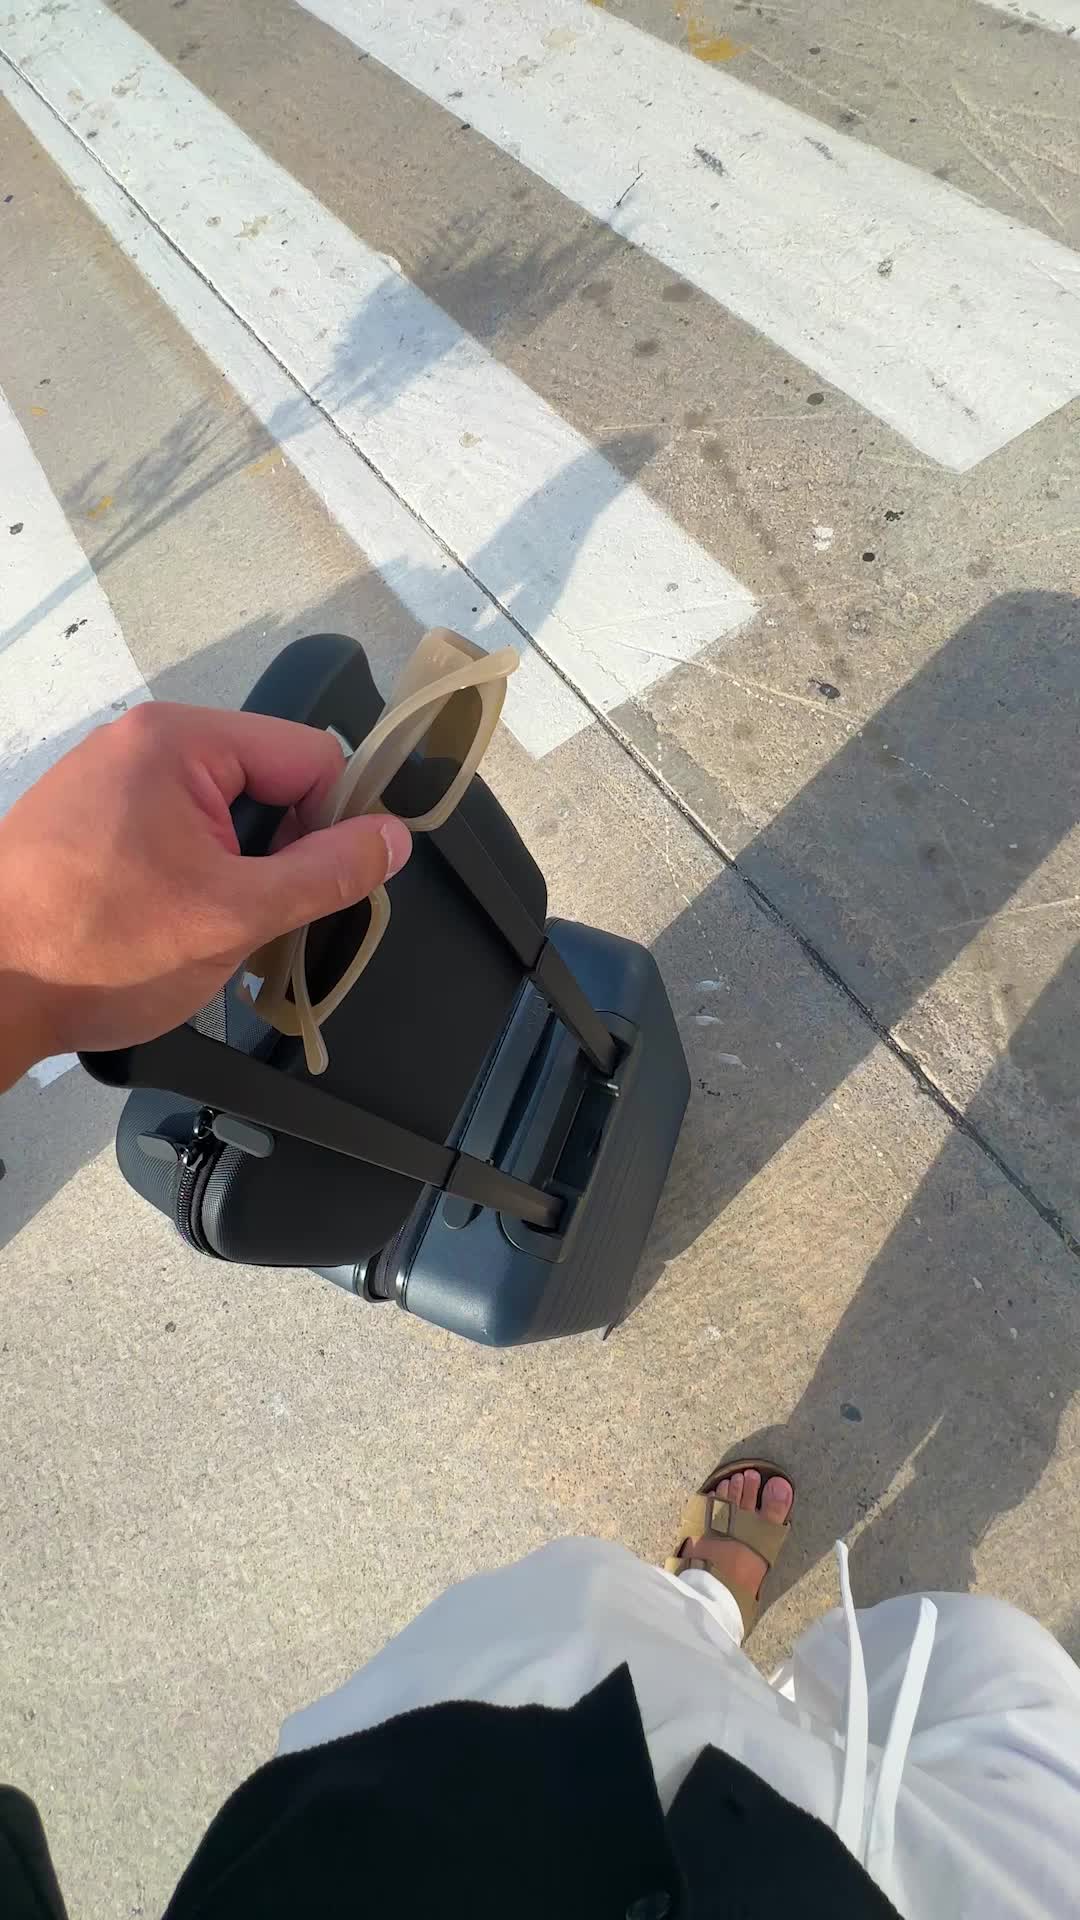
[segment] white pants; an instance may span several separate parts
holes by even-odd
[[[966,1595],[904,1596],[861,1613],[834,1611],[803,1635],[783,1676],[768,1683],[740,1650],[741,1621],[731,1594],[707,1572],[668,1576],[610,1543],[568,1538],[494,1574],[476,1577],[449,1590],[341,1688],[286,1721],[278,1751],[294,1751],[378,1724],[404,1711],[450,1699],[568,1707],[622,1662],[630,1669],[661,1799],[668,1806],[698,1753],[708,1744],[738,1758],[790,1800],[839,1830],[906,1919],[1059,1920],[1080,1910],[1080,1670],[1039,1624],[994,1599]],[[850,1807],[855,1784],[855,1828],[845,1834],[841,1799]],[[853,1726],[852,1703],[864,1667],[866,1686]]]

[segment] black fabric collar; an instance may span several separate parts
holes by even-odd
[[[689,1893],[685,1912],[696,1920],[845,1920],[899,1920],[894,1907],[827,1825],[788,1801],[742,1763],[715,1748],[705,1748],[698,1757],[668,1812],[667,1833]]]
[[[664,1820],[629,1671],[625,1664],[568,1710],[449,1702],[408,1714],[368,1731],[268,1763],[234,1794],[216,1818],[176,1889],[165,1920],[283,1920],[392,1913],[397,1920],[438,1914],[500,1920],[720,1920],[836,1920],[896,1920],[895,1910],[827,1827],[795,1807],[735,1760],[711,1748],[701,1754]]]

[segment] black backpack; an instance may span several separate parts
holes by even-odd
[[[410,863],[389,883],[393,909],[389,930],[365,972],[324,1026],[331,1064],[317,1080],[306,1071],[302,1041],[277,1034],[241,996],[239,975],[189,1023],[144,1046],[81,1058],[95,1078],[132,1089],[117,1131],[117,1157],[126,1179],[202,1254],[244,1264],[312,1268],[366,1299],[391,1299],[427,1319],[490,1344],[514,1344],[611,1324],[621,1316],[688,1099],[689,1080],[675,1023],[652,955],[633,943],[568,922],[546,922],[546,882],[505,813],[479,778],[475,778],[448,823],[416,838]],[[245,707],[335,730],[350,747],[368,732],[383,708],[361,646],[340,635],[319,635],[292,642],[262,676]],[[308,936],[309,979],[315,999],[338,977],[359,943],[366,906],[325,919]],[[244,797],[232,809],[239,844],[249,855],[266,852],[281,815]],[[418,813],[424,768],[402,771],[401,811]]]

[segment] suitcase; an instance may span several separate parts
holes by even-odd
[[[544,878],[491,792],[475,777],[449,822],[416,838],[411,861],[389,884],[393,910],[389,929],[367,970],[324,1025],[331,1065],[317,1080],[306,1072],[302,1042],[279,1034],[242,998],[239,974],[190,1022],[140,1047],[80,1056],[89,1073],[107,1084],[132,1089],[119,1120],[116,1145],[121,1172],[138,1193],[172,1218],[185,1240],[202,1254],[233,1263],[310,1268],[368,1302],[394,1300],[408,1312],[486,1345],[515,1345],[610,1326],[622,1316],[687,1105],[689,1078],[675,1021],[655,962],[638,944],[569,921],[547,920]],[[383,709],[363,649],[344,636],[319,635],[292,642],[261,677],[245,707],[333,729],[349,748],[365,736]],[[363,905],[322,921],[309,935],[309,976],[316,996],[339,974],[363,931]],[[239,844],[249,854],[266,852],[281,815],[243,796],[232,811]]]

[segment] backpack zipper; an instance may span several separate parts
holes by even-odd
[[[196,1218],[196,1198],[201,1196],[204,1175],[221,1150],[221,1145],[212,1132],[216,1111],[204,1106],[196,1115],[190,1140],[180,1153],[178,1178],[174,1201],[174,1217],[176,1226],[185,1242],[202,1253],[212,1252]]]

